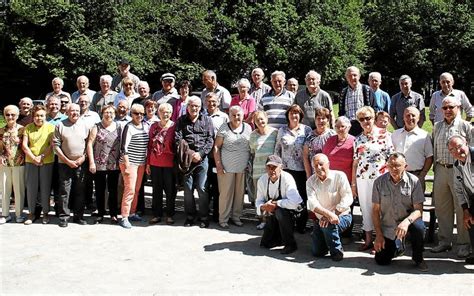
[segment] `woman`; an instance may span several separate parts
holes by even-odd
[[[301,233],[305,232],[307,217],[308,215],[306,210],[305,210],[307,198],[306,191],[306,177],[303,154],[303,149],[305,140],[311,133],[311,128],[301,123],[304,116],[303,110],[297,105],[293,104],[285,113],[288,125],[280,128],[278,132],[276,145],[275,148],[275,154],[279,155],[283,162],[283,169],[292,175],[296,182],[297,189],[303,200],[303,204],[302,205],[304,208],[300,216],[296,222],[296,230]]]
[[[17,120],[20,112],[18,107],[13,105],[9,105],[4,108],[3,112],[6,122],[6,126],[0,129],[0,192],[2,192],[2,215],[0,218],[0,225],[12,220],[9,213],[10,199],[13,189],[15,200],[16,223],[23,223],[24,219],[22,213],[24,202],[25,183],[24,182],[24,153],[21,147],[23,137],[24,127],[17,123]]]
[[[189,95],[192,91],[192,86],[190,82],[191,81],[185,80],[177,84],[177,87],[180,95],[179,99],[176,100],[173,107],[173,113],[171,119],[175,123],[181,116],[186,114],[187,103],[190,97]]]
[[[33,123],[28,124],[25,129],[22,146],[26,156],[25,177],[28,182],[26,184],[29,213],[28,217],[24,224],[28,225],[32,224],[35,218],[35,208],[37,203],[41,204],[43,212],[42,224],[49,224],[48,214],[50,203],[50,196],[52,184],[54,157],[53,148],[51,144],[51,140],[54,134],[55,127],[46,121],[46,108],[42,105],[36,105],[33,110]]]
[[[329,126],[331,118],[331,114],[329,110],[323,107],[317,107],[315,110],[315,125],[316,127],[308,137],[306,138],[303,150],[304,167],[306,174],[306,180],[313,174],[312,162],[312,158],[317,154],[322,152],[323,147],[326,142],[328,138],[336,134],[334,130],[330,129]]]
[[[175,183],[176,185],[175,175],[173,171],[175,151],[175,126],[174,122],[170,120],[171,114],[173,113],[172,106],[168,103],[161,103],[158,110],[160,118],[160,121],[153,124],[150,129],[148,146],[146,171],[148,175],[151,175],[153,187],[153,200],[152,205],[154,217],[150,220],[149,224],[158,224],[163,216],[163,190],[166,195],[166,224],[170,225],[174,223],[173,217],[175,213],[175,202],[176,194]]]
[[[252,114],[256,109],[256,102],[254,98],[249,95],[249,91],[251,86],[249,80],[244,77],[237,82],[237,86],[239,94],[232,98],[230,106],[235,106],[237,105],[241,107],[244,113],[244,122],[249,123],[247,124],[252,124]]]
[[[250,150],[252,167],[253,195],[255,198],[257,195],[257,183],[259,178],[266,173],[266,168],[265,163],[268,156],[274,154],[275,147],[278,130],[272,127],[268,126],[268,118],[266,112],[262,111],[256,111],[253,115],[253,122],[257,128],[251,133],[249,141]],[[257,225],[257,229],[262,230],[265,226],[265,222],[262,220],[260,224]]]
[[[357,119],[363,129],[362,133],[356,137],[354,147],[354,159],[352,173],[351,184],[354,197],[358,195],[363,220],[363,224],[362,228],[365,232],[365,243],[358,249],[362,251],[372,248],[373,244],[372,232],[374,228],[372,220],[372,190],[375,179],[386,172],[386,161],[388,157],[394,150],[392,143],[391,138],[387,132],[375,126],[375,112],[371,107],[365,106],[356,111]]]
[[[229,108],[229,118],[230,122],[222,125],[218,132],[214,146],[214,156],[216,167],[218,180],[219,194],[219,224],[221,228],[229,228],[228,222],[230,217],[232,223],[239,227],[244,225],[240,219],[242,213],[245,190],[245,171],[250,156],[249,143],[251,128],[248,124],[243,122],[244,112],[240,106],[233,106]]]
[[[116,97],[114,101],[114,106],[117,107],[119,102],[122,100],[127,100],[128,104],[128,106],[132,105],[133,100],[139,97],[140,96],[139,94],[135,92],[135,86],[133,80],[127,77],[122,80],[122,86],[123,88],[121,92],[116,95]]]
[[[158,116],[156,114],[158,105],[157,102],[150,99],[149,99],[144,102],[145,113],[146,113],[143,120],[144,125],[146,130],[149,131],[151,126],[156,122],[160,121],[159,120]]]
[[[128,229],[132,227],[129,221],[142,221],[142,218],[136,214],[138,195],[145,170],[146,160],[146,155],[149,136],[142,122],[144,115],[144,107],[139,104],[134,104],[131,108],[132,120],[126,124],[122,133],[120,155],[120,161],[119,166],[123,177],[124,185],[124,189],[121,207],[121,211],[122,219],[119,224],[123,227]]]
[[[106,189],[108,193],[108,205],[112,224],[118,224],[118,207],[117,202],[118,200],[117,193],[119,174],[119,167],[120,145],[122,130],[121,125],[115,122],[115,108],[111,105],[107,105],[102,108],[101,113],[102,120],[93,126],[90,132],[87,147],[87,152],[89,163],[89,170],[93,175],[95,185],[96,199],[98,215],[95,221],[96,224],[102,223],[105,212],[105,203]]]

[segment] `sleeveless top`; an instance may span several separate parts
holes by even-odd
[[[97,133],[94,145],[93,144],[94,161],[96,165],[96,171],[118,170],[120,166],[118,166],[120,154],[121,126],[122,125],[116,124],[116,129],[112,131],[107,130],[100,122],[96,124],[97,129]]]

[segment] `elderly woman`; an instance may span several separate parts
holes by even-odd
[[[160,120],[156,114],[158,105],[157,102],[150,99],[148,99],[143,103],[145,110],[145,115],[143,119],[143,123],[147,131],[149,131],[151,126],[156,122]]]
[[[283,169],[292,175],[296,182],[297,189],[303,200],[302,206],[305,207],[307,199],[306,190],[306,176],[304,162],[303,152],[305,140],[311,133],[311,128],[301,123],[305,114],[303,111],[298,105],[294,104],[286,111],[286,118],[288,125],[280,128],[278,132],[277,140],[274,153],[281,157],[283,164]],[[301,233],[305,232],[307,217],[307,211],[303,209],[302,213],[296,222],[296,230]]]
[[[177,88],[179,92],[179,97],[175,102],[173,108],[173,113],[171,119],[175,123],[181,116],[186,114],[187,104],[188,101],[191,96],[189,95],[192,91],[192,86],[190,82],[191,81],[185,80],[177,84]]]
[[[143,124],[144,108],[141,104],[134,104],[131,108],[132,120],[125,125],[122,135],[120,153],[120,162],[119,166],[123,177],[124,185],[124,189],[121,208],[122,219],[119,224],[123,227],[128,229],[132,227],[129,221],[142,221],[142,218],[136,214],[138,195],[145,170],[147,148],[149,136]]]
[[[223,228],[228,228],[229,217],[231,222],[237,226],[243,226],[240,217],[242,213],[245,190],[245,171],[250,155],[249,144],[249,140],[252,129],[248,124],[243,122],[244,112],[240,106],[233,106],[229,108],[229,118],[230,122],[221,126],[216,137],[214,147],[214,157],[218,178],[218,185],[220,194],[219,199],[219,225]]]
[[[374,228],[372,220],[372,190],[375,179],[387,171],[386,164],[388,157],[394,150],[392,143],[391,136],[385,131],[375,126],[375,112],[371,107],[365,106],[356,111],[356,117],[363,129],[362,133],[356,137],[354,145],[354,158],[351,181],[352,185],[353,196],[358,196],[363,220],[363,224],[362,228],[365,232],[365,243],[358,249],[362,251],[372,248],[373,244],[372,232]]]
[[[106,189],[108,193],[108,203],[111,219],[111,223],[115,224],[118,223],[118,207],[117,202],[118,200],[117,193],[119,174],[120,145],[122,130],[121,125],[114,121],[116,110],[112,105],[105,105],[101,112],[102,120],[93,126],[90,132],[87,147],[87,152],[89,163],[89,170],[94,176],[96,199],[98,214],[95,223],[98,224],[103,222],[103,218],[105,214],[105,203]]]
[[[15,198],[16,223],[23,223],[25,219],[21,216],[24,204],[24,194],[25,190],[24,177],[24,153],[21,147],[23,137],[24,127],[18,124],[17,121],[19,114],[19,108],[13,105],[9,105],[4,108],[3,112],[6,122],[6,126],[0,129],[0,191],[2,194],[2,215],[0,218],[0,225],[12,220],[9,213],[10,199],[13,187]]]
[[[237,83],[237,87],[239,94],[233,97],[231,101],[230,106],[235,106],[237,105],[241,107],[244,113],[244,122],[249,123],[247,124],[252,124],[252,114],[256,109],[256,102],[254,98],[249,95],[249,91],[251,86],[249,80],[245,78],[241,78]]]
[[[22,146],[26,156],[25,177],[27,181],[26,186],[29,211],[28,219],[23,224],[28,225],[32,224],[35,219],[35,207],[37,203],[41,204],[43,212],[42,224],[49,224],[48,214],[50,203],[50,196],[52,185],[54,158],[53,148],[51,144],[51,140],[53,136],[55,127],[46,121],[46,108],[41,105],[36,105],[33,110],[33,123],[28,124],[25,128]]]
[[[151,224],[158,224],[163,216],[163,190],[166,195],[166,224],[170,225],[174,223],[173,217],[175,213],[175,202],[176,194],[175,183],[176,185],[175,175],[173,171],[175,151],[175,126],[174,122],[170,120],[173,111],[172,106],[168,103],[161,103],[158,109],[160,120],[152,125],[149,132],[149,136],[146,171],[152,177],[153,191],[153,200],[152,204],[154,217],[148,222]]]
[[[129,106],[132,105],[133,100],[139,97],[139,95],[135,90],[135,85],[132,79],[131,79],[127,77],[122,80],[122,91],[116,95],[114,102],[114,106],[117,107],[118,103],[123,100],[127,100]]]
[[[322,152],[323,147],[326,142],[328,138],[336,134],[334,130],[330,129],[329,126],[331,118],[331,112],[327,109],[323,107],[319,107],[315,109],[315,125],[316,127],[310,135],[306,138],[303,150],[304,165],[307,179],[313,174],[313,169],[311,163],[311,161],[315,155]]]
[[[253,115],[253,122],[257,128],[251,133],[249,141],[252,164],[252,177],[254,194],[252,196],[257,197],[257,183],[259,178],[266,173],[266,161],[268,156],[274,154],[275,147],[278,130],[272,127],[268,126],[268,118],[266,112],[262,111],[256,111]],[[265,226],[265,222],[262,221],[257,227],[257,229],[262,230]]]

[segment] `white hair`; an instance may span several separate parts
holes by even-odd
[[[137,85],[137,89],[138,87],[139,89],[142,84],[145,88],[150,89],[149,85],[147,81],[139,81]]]
[[[59,77],[55,77],[54,79],[53,77],[52,83],[55,83],[53,82],[57,81],[62,85],[60,86],[64,86],[64,82],[63,79],[62,79]]]
[[[317,72],[314,70],[310,70],[310,72],[309,70],[305,76],[305,79],[308,79],[311,75],[315,75],[319,81],[320,79],[321,81],[321,75]]]
[[[200,107],[201,105],[201,99],[198,97],[194,96],[190,96],[188,99],[188,105],[190,105],[192,103],[198,103]]]
[[[376,78],[378,78],[378,80],[379,80],[383,79],[381,77],[381,73],[377,72],[372,72],[370,73],[369,74],[369,80]]]
[[[237,86],[239,90],[241,87],[245,87],[250,88],[251,86],[249,80],[245,78],[241,78],[237,83]]]
[[[271,77],[272,79],[277,76],[282,76],[284,80],[285,78],[286,80],[286,74],[282,71],[277,71],[279,70],[275,71],[271,74]]]
[[[77,82],[78,82],[82,79],[83,79],[87,82],[85,83],[89,83],[89,80],[87,76],[83,75],[82,75],[78,77],[76,81]]]
[[[111,83],[113,79],[112,76],[108,75],[104,75],[100,76],[100,82],[105,81],[109,81],[107,82]]]

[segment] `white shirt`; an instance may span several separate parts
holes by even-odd
[[[326,179],[322,181],[318,178],[316,174],[312,175],[306,182],[306,188],[308,196],[307,206],[309,210],[313,211],[316,207],[323,208],[332,212],[339,211],[342,215],[350,213],[350,205],[352,204],[353,200],[351,188],[346,176],[342,171],[330,170]],[[316,213],[316,216],[320,219],[323,215]]]
[[[288,173],[282,170],[280,177],[276,182],[269,181],[268,174],[265,174],[259,178],[257,185],[257,198],[255,203],[256,207],[257,215],[262,215],[260,207],[267,202],[269,198],[274,199],[278,198],[280,191],[282,199],[277,201],[278,208],[279,207],[292,210],[297,209],[298,205],[303,201],[297,189],[295,181],[293,177]],[[268,185],[268,197],[267,194],[267,183]],[[281,180],[281,186],[280,183],[280,178]]]
[[[443,94],[442,90],[437,91],[433,93],[431,99],[429,107],[430,114],[429,115],[430,120],[434,120],[434,123],[444,120],[444,115],[442,109],[442,102],[444,98],[449,96],[454,97],[458,99],[461,106],[460,108],[466,112],[467,117],[474,118],[474,108],[471,104],[465,93],[461,90],[453,89],[450,94],[446,95]],[[461,116],[462,112],[458,112],[458,116]]]
[[[97,123],[101,121],[101,119],[97,112],[89,110],[88,109],[87,113],[82,114],[80,117],[86,124],[86,125],[89,130]]]
[[[412,131],[406,131],[404,127],[396,130],[392,133],[392,142],[396,151],[402,153],[406,156],[407,168],[408,171],[415,171],[420,170],[423,168],[426,158],[433,156],[433,146],[431,140],[431,136],[427,132],[416,126]]]

